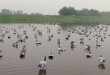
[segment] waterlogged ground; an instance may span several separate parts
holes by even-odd
[[[110,73],[110,27],[106,25],[88,26],[75,26],[68,28],[62,29],[65,27],[61,27],[58,25],[49,25],[31,24],[0,24],[0,75],[38,75],[38,70],[39,72],[38,65],[41,59],[41,56],[46,56],[47,58],[47,73],[44,75],[109,75]],[[100,63],[99,63],[98,59],[101,55],[102,56],[104,57],[106,62],[103,63],[103,67],[99,67]],[[52,56],[50,55],[54,56],[54,59],[52,60],[48,59],[48,56]],[[24,56],[21,55],[22,52],[24,52]],[[92,55],[89,57],[86,55],[88,54]],[[63,50],[58,50],[59,48],[59,47]]]

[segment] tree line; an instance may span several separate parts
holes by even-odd
[[[97,11],[99,10],[92,9],[88,9],[84,8],[85,9],[78,10],[73,7],[64,7],[62,8],[58,11],[59,15],[72,15],[85,16],[94,16],[102,14],[100,13],[102,12]]]
[[[21,10],[14,11],[9,9],[2,9],[0,13],[0,15],[4,16],[13,15],[21,16],[26,15],[33,15],[31,16],[38,15],[44,15],[39,13],[34,12],[36,13],[29,13],[31,14],[25,13]]]
[[[109,16],[108,15],[110,16],[110,12],[101,12],[95,9],[90,9],[84,8],[80,10],[78,10],[73,7],[62,7],[58,12],[59,15],[68,16],[69,15],[82,16],[93,16],[102,15],[107,16],[105,15]],[[35,15],[40,16],[38,15],[42,16],[41,15],[43,16],[43,14],[35,12],[33,13],[27,14],[29,13],[25,13],[21,10],[13,11],[9,9],[3,9],[0,11],[0,15],[19,15],[17,16],[21,15],[22,17],[24,15],[37,16]]]

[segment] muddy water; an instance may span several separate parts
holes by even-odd
[[[1,49],[0,55],[4,56],[0,58],[0,74],[3,75],[38,75],[38,72],[39,70],[37,66],[39,63],[41,59],[41,56],[46,56],[53,55],[55,59],[51,60],[47,59],[47,71],[46,75],[109,75],[110,73],[110,48],[110,27],[106,25],[90,26],[74,26],[70,28],[63,29],[61,26],[57,25],[49,25],[31,24],[0,24],[0,41],[0,51]],[[104,55],[103,56],[106,60],[105,64],[104,62],[105,68],[102,69],[97,66],[99,65],[98,58],[100,55]],[[85,54],[88,52],[84,50],[88,44],[90,46],[90,50],[93,55],[91,58],[87,58]],[[26,48],[26,51],[24,59],[19,57],[22,50],[22,48],[25,44]],[[13,43],[17,42],[18,40],[19,39],[25,39],[25,42],[19,42],[18,44],[18,48],[14,47],[13,48]],[[60,45],[63,50],[64,48],[64,51],[60,53],[59,54],[57,40],[60,39]],[[70,42],[73,41],[74,41],[74,49],[70,49],[71,45]],[[80,43],[81,38],[83,38],[83,43]],[[24,35],[28,36],[28,39],[24,38]],[[54,36],[50,38],[50,41],[49,38],[50,34]],[[40,44],[37,44],[36,46],[36,42],[40,42]],[[67,36],[69,35],[70,37]]]

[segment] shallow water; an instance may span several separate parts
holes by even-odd
[[[30,24],[0,24],[0,39],[2,39],[5,41],[0,41],[0,50],[2,50],[2,51],[0,54],[4,56],[0,59],[0,74],[3,75],[38,75],[38,69],[37,65],[38,65],[41,59],[41,56],[45,56],[54,55],[54,59],[52,60],[47,59],[47,66],[48,64],[47,70],[47,74],[45,75],[109,75],[110,73],[110,66],[109,68],[110,60],[110,49],[109,51],[110,47],[110,27],[106,25],[90,26],[74,26],[70,28],[64,29],[62,29],[62,27],[58,25],[50,25]],[[15,42],[18,41],[19,37],[21,39],[25,38],[24,37],[23,31],[25,30],[26,31],[26,35],[30,37],[23,42],[18,44],[18,48],[15,48],[11,45]],[[99,65],[98,58],[101,55],[103,55],[106,60],[104,69],[99,68],[98,65]],[[85,54],[87,53],[85,50],[86,45],[90,45],[93,56],[90,58],[86,58]],[[24,58],[22,59],[19,57],[22,50],[22,46],[23,46],[26,45],[26,54]],[[58,54],[58,50],[57,39],[60,39],[61,44],[61,48],[65,49],[65,51]],[[70,47],[70,42],[73,41],[75,42],[75,48],[72,50]],[[53,37],[49,42],[48,37],[50,35],[53,34]],[[85,39],[83,40],[84,44],[80,44],[80,38],[81,38]],[[36,40],[39,42],[41,42],[41,45],[36,45]],[[65,38],[69,35],[70,35],[70,39],[69,37],[67,41]],[[100,47],[97,47],[96,44],[101,45]],[[19,34],[19,36],[17,39],[17,35]],[[16,33],[18,34],[14,34],[14,32]],[[102,37],[102,41],[100,40]]]

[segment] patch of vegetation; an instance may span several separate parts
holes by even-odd
[[[75,24],[82,25],[89,25],[104,24],[110,24],[110,16],[32,16],[26,15],[22,16],[24,15],[18,16],[12,15],[14,16],[0,16],[0,23],[33,23],[48,24],[53,24],[68,25],[77,25]]]

